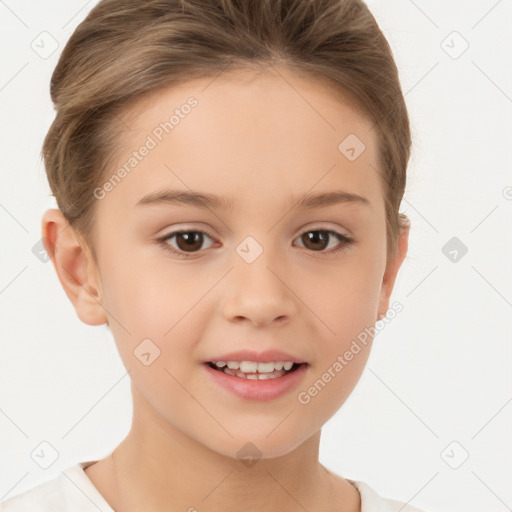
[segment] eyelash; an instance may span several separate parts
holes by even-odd
[[[185,233],[200,233],[205,234],[213,240],[215,238],[208,232],[206,231],[187,229],[174,231],[158,239],[158,241],[163,248],[163,249],[172,254],[186,259],[195,254],[199,253],[201,251],[196,251],[188,253],[176,250],[166,242],[175,236],[175,235]],[[306,233],[317,232],[321,232],[333,235],[340,240],[341,244],[337,249],[332,249],[329,251],[316,251],[310,250],[311,252],[316,253],[325,254],[329,256],[348,250],[350,246],[354,244],[355,240],[352,238],[332,230],[324,229],[310,229],[301,233],[301,236]]]

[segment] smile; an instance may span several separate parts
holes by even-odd
[[[263,380],[279,378],[287,374],[296,370],[300,364],[289,361],[266,362],[242,361],[217,361],[215,362],[208,362],[209,366],[215,370],[220,371],[228,375],[234,376],[245,379],[258,380]]]
[[[218,389],[245,400],[258,401],[269,401],[288,395],[298,388],[308,371],[309,364],[305,362],[280,361],[263,363],[251,361],[209,361],[202,364],[210,378],[215,391]]]

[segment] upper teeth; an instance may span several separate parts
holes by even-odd
[[[248,361],[243,361],[239,362],[235,361],[218,361],[214,363],[217,367],[221,368],[227,365],[228,369],[238,369],[244,373],[270,373],[276,370],[290,370],[294,363],[292,362],[269,362],[265,363]]]

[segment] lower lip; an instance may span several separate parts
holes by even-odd
[[[296,387],[303,378],[306,372],[308,364],[306,363],[301,364],[295,371],[287,373],[283,376],[272,379],[259,380],[255,379],[247,379],[240,377],[228,375],[222,371],[215,370],[207,363],[203,363],[203,365],[216,383],[240,397],[246,399],[257,401],[268,401],[282,396]]]

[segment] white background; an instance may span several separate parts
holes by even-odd
[[[512,129],[512,6],[510,1],[372,0],[367,2],[393,48],[411,118],[414,144],[408,172],[408,186],[401,208],[412,221],[408,256],[400,271],[392,298],[404,304],[404,310],[378,334],[364,374],[347,402],[322,430],[321,462],[344,477],[367,482],[380,493],[430,511],[512,511],[512,221],[512,178],[510,152]],[[91,327],[81,323],[59,283],[51,262],[42,263],[31,251],[40,238],[41,214],[54,206],[39,155],[43,138],[54,116],[49,94],[50,77],[69,35],[96,3],[75,0],[34,2],[7,0],[0,2],[1,51],[0,84],[1,133],[0,256],[0,501],[52,478],[74,463],[104,457],[124,438],[131,424],[130,383],[107,327]],[[29,455],[44,440],[58,450],[59,458],[45,471]],[[50,57],[43,60],[30,46],[46,30],[60,45]],[[441,249],[454,236],[469,249],[457,262],[450,261]],[[459,58],[450,57],[462,47],[455,30],[470,44]],[[451,468],[460,462],[467,452],[469,458],[457,469]]]

